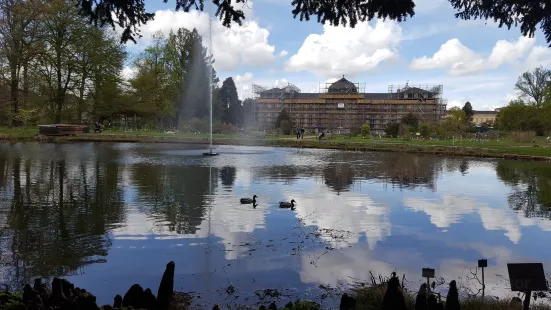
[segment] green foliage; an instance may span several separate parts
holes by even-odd
[[[280,125],[279,128],[281,129],[282,133],[286,135],[290,135],[292,131],[293,128],[291,123],[290,120],[286,119],[282,119],[279,124]]]
[[[291,1],[293,17],[308,21],[316,15],[318,22],[336,26],[340,24],[347,25],[354,28],[360,21],[369,21],[376,17],[388,19],[400,22],[415,15],[415,4],[413,0],[400,1],[400,5],[388,6],[383,3],[375,3],[368,6],[368,2],[353,0],[321,2],[308,2],[303,0]],[[454,17],[466,20],[481,18],[493,20],[499,23],[499,27],[506,26],[510,29],[514,25],[520,24],[520,29],[523,36],[533,36],[539,24],[548,42],[551,42],[551,26],[545,21],[549,14],[549,9],[544,2],[523,2],[517,1],[505,2],[500,5],[496,5],[490,0],[481,1],[469,0],[449,0],[453,7],[458,12]],[[135,37],[139,35],[139,28],[154,18],[154,13],[146,12],[144,0],[102,0],[100,5],[93,5],[88,1],[77,1],[77,5],[81,9],[83,14],[89,18],[91,23],[98,25],[109,25],[114,28],[116,24],[124,29],[121,36],[121,41],[125,42],[130,40],[135,42]],[[241,25],[245,17],[240,5],[241,1],[214,1],[216,15],[222,22],[223,26],[229,27],[234,23]],[[176,0],[174,9],[188,11],[195,8],[203,11],[205,0]],[[524,16],[520,20],[514,17],[520,15]]]
[[[384,131],[386,135],[391,137],[394,138],[398,137],[400,125],[399,123],[393,123],[395,122],[387,124],[387,125]]]
[[[369,124],[363,124],[361,128],[361,133],[362,137],[370,137],[371,135],[370,128]]]
[[[278,114],[278,115],[275,122],[275,128],[280,128],[281,126],[281,121],[285,120],[289,121],[289,123],[292,127],[291,119],[289,115],[286,110],[287,109],[282,109]]]
[[[349,133],[349,137],[355,137],[361,134],[362,130],[362,128],[358,127],[351,127]]]
[[[239,99],[236,87],[232,77],[227,77],[224,81],[221,88],[220,87],[221,100],[223,107],[223,111],[222,118],[223,122],[233,124],[239,126],[243,124],[243,108]]]
[[[467,122],[471,122],[473,117],[474,113],[471,103],[467,101],[464,105],[462,109],[464,111],[465,115],[465,121]]]
[[[531,71],[524,72],[518,79],[515,85],[515,89],[520,93],[520,97],[525,100],[531,105],[538,107],[542,107],[545,101],[551,99],[545,96],[548,94],[548,88],[551,81],[551,70],[545,68],[541,66]]]
[[[453,107],[448,110],[448,118],[452,119],[454,122],[459,123],[463,123],[467,121],[467,116],[465,111],[464,110],[457,107]]]
[[[29,124],[31,125],[36,124],[36,123],[38,119],[38,110],[36,109],[32,109],[28,110],[24,109],[20,109],[18,114],[14,117],[14,119],[23,123],[26,129]]]
[[[500,109],[496,122],[497,127],[501,130],[510,131],[534,131],[539,136],[544,135],[550,131],[551,131],[551,105],[544,105],[543,107],[539,107],[532,105],[526,105],[518,101],[513,101],[507,106]]]
[[[428,123],[424,123],[420,125],[420,133],[421,137],[426,138],[428,138],[431,134],[431,125]]]
[[[536,133],[532,131],[525,131],[521,132],[516,131],[509,133],[509,138],[513,141],[520,143],[529,143],[535,141],[536,135]]]
[[[22,310],[26,309],[26,308],[22,301],[21,297],[19,293],[15,293],[3,291],[4,292],[0,292],[0,307],[1,309],[10,310]]]
[[[415,130],[418,128],[419,120],[417,116],[416,117],[412,112],[409,113],[401,119],[401,123],[406,125],[410,127],[414,130]]]

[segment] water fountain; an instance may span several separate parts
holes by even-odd
[[[213,138],[213,105],[212,100],[213,102],[212,85],[212,61],[207,69],[207,76],[209,81],[208,96],[208,101],[210,105],[209,112],[210,110],[210,151],[202,154],[205,156],[215,156],[220,154],[212,152]],[[209,13],[209,52],[213,55],[212,32],[212,18]]]

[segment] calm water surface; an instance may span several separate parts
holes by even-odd
[[[255,147],[218,147],[220,157],[201,157],[204,147],[178,144],[77,144],[1,143],[0,148],[0,282],[17,288],[36,277],[64,276],[97,295],[100,304],[111,303],[115,293],[123,294],[135,282],[156,291],[166,263],[172,259],[176,264],[175,289],[195,292],[199,304],[239,302],[255,304],[262,289],[278,289],[283,295],[282,300],[293,299],[300,294],[327,304],[332,304],[332,295],[348,285],[369,280],[370,273],[388,275],[394,270],[405,275],[412,287],[419,287],[421,267],[433,267],[446,281],[457,279],[475,289],[474,282],[467,277],[479,258],[487,258],[489,266],[486,273],[487,294],[506,295],[507,262],[543,262],[546,270],[551,270],[551,248],[547,245],[551,234],[551,164],[498,160],[486,160],[392,153],[371,153]],[[278,201],[293,199],[298,202],[296,210],[278,209]],[[259,206],[239,205],[239,198],[259,195]]]

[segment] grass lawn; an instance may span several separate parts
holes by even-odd
[[[297,140],[294,135],[267,135],[263,137],[259,136],[242,134],[212,134],[217,144],[240,144],[246,140],[253,144],[260,140],[265,140],[268,145],[280,146],[343,149],[416,152],[421,153],[433,153],[470,156],[500,157],[505,154],[536,156],[551,156],[551,143],[544,137],[537,137],[536,143],[521,143],[506,139],[484,141],[454,140],[409,140],[386,138],[378,138],[364,139],[360,137],[349,138],[344,136],[334,136],[327,139],[317,140],[314,135],[306,135],[303,139]],[[100,134],[92,134],[74,137],[61,137],[59,141],[119,141],[123,136],[122,140],[132,142],[186,142],[186,138],[195,139],[207,139],[211,136],[207,133],[198,133],[184,132],[170,133],[146,130],[132,131],[106,130]],[[37,127],[21,128],[14,128],[0,127],[0,139],[31,140],[38,132]],[[198,140],[187,140],[191,142]]]
[[[38,128],[35,126],[34,126],[26,128],[22,127],[13,128],[7,127],[0,127],[0,135],[9,135],[9,136],[18,138],[23,139],[27,139],[31,138],[37,134],[38,134]]]

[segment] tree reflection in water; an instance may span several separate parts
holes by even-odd
[[[122,190],[117,186],[119,181],[119,168],[115,161],[105,161],[100,158],[86,157],[76,163],[69,160],[66,152],[58,151],[55,158],[36,157],[20,152],[13,152],[11,157],[0,156],[0,164],[2,171],[0,194],[4,202],[0,210],[3,214],[1,251],[2,275],[5,282],[14,287],[20,287],[37,275],[48,277],[72,274],[81,267],[91,263],[104,261],[111,244],[108,231],[123,221]],[[103,150],[109,158],[115,159],[119,154],[108,148]],[[42,151],[47,152],[52,151],[50,147],[45,147]]]
[[[104,261],[111,246],[110,231],[122,225],[128,212],[125,208],[125,185],[131,184],[136,197],[138,211],[154,221],[158,232],[165,229],[173,234],[196,235],[207,216],[207,207],[212,204],[208,185],[212,183],[212,193],[216,195],[218,183],[226,192],[233,191],[241,169],[248,169],[251,181],[268,184],[277,181],[284,185],[293,185],[300,179],[315,179],[326,190],[340,194],[350,190],[361,181],[377,182],[399,189],[412,189],[419,188],[435,191],[438,177],[443,173],[456,172],[466,175],[477,163],[463,158],[449,158],[426,155],[388,153],[316,152],[312,163],[301,162],[301,157],[280,164],[255,167],[224,164],[209,171],[209,167],[178,162],[147,161],[152,156],[141,154],[139,148],[125,150],[106,144],[53,145],[29,144],[23,146],[0,144],[0,261],[1,279],[16,288],[38,275],[49,277],[74,273],[87,264]],[[550,164],[502,160],[497,162],[497,176],[513,189],[508,198],[511,208],[523,212],[526,217],[549,217],[551,202],[551,168]],[[240,218],[242,214],[234,211],[230,216],[224,214],[224,219]],[[132,157],[138,161],[124,164],[122,158]],[[245,236],[254,229],[253,225],[241,231]],[[263,222],[266,215],[250,211]],[[373,218],[379,219],[378,214],[371,214]],[[387,231],[376,233],[387,236]],[[381,209],[369,208],[374,212]]]
[[[508,201],[511,208],[516,211],[522,211],[525,217],[532,217],[551,218],[550,214],[551,208],[551,165],[543,162],[529,162],[521,161],[499,160],[496,169],[497,175],[504,183],[512,187],[512,193],[509,194]]]

